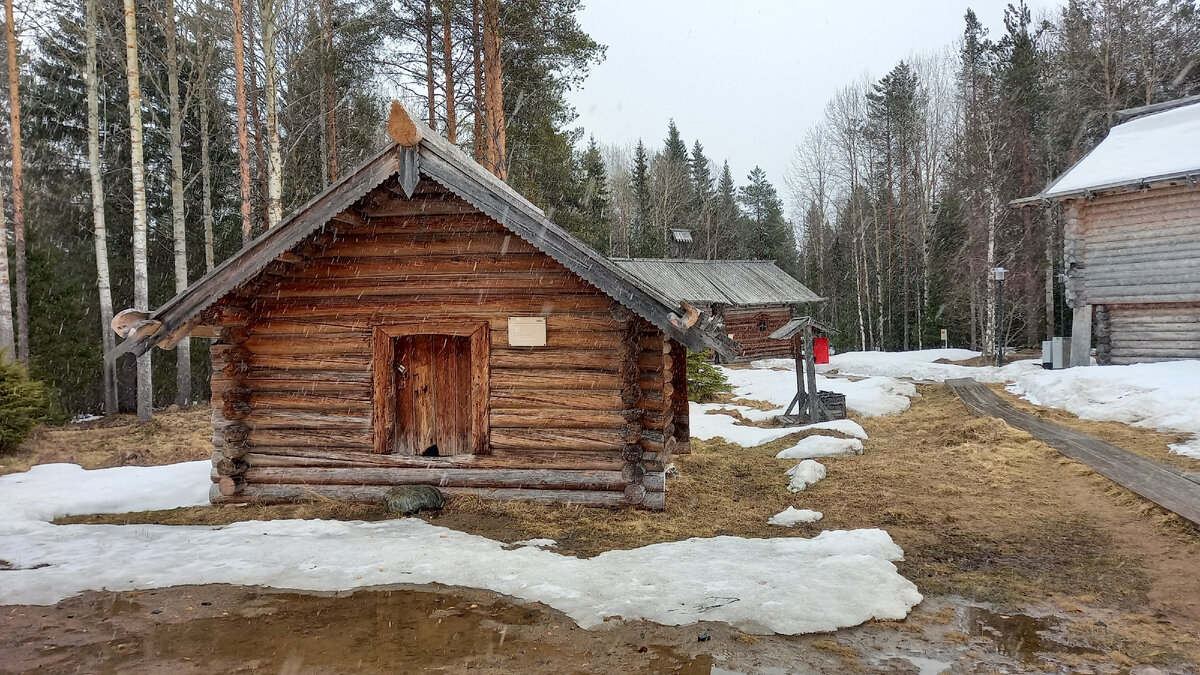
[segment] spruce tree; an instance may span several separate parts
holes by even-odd
[[[611,209],[607,184],[607,171],[598,145],[594,137],[591,137],[587,148],[580,158],[581,181],[580,226],[576,233],[587,243],[606,256],[612,252],[612,230]]]
[[[704,154],[702,144],[698,140],[693,143],[692,155],[689,161],[693,188],[693,195],[691,209],[694,220],[694,237],[699,243],[693,251],[693,256],[713,259],[713,230],[715,221],[713,215],[714,189],[709,160]]]
[[[737,196],[737,190],[728,161],[724,161],[714,197],[712,239],[710,243],[711,258],[738,258],[747,256],[740,233],[740,213]]]
[[[797,258],[794,234],[790,225],[784,216],[782,204],[774,187],[767,179],[765,172],[756,166],[748,176],[749,184],[739,190],[739,199],[746,209],[745,236],[750,257],[761,260],[773,260],[783,269],[793,274],[797,272]]]
[[[652,206],[650,186],[649,163],[644,143],[639,139],[635,149],[633,168],[631,174],[631,184],[635,203],[630,251],[632,257],[653,257],[658,249],[655,245],[655,234],[651,218]]]

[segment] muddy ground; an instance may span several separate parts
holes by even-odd
[[[472,590],[436,588],[364,591],[345,597],[321,597],[218,585],[116,594],[90,593],[52,607],[1,607],[6,619],[0,641],[0,669],[64,672],[310,672],[367,671],[505,672],[978,673],[988,672],[1197,673],[1200,655],[1200,532],[998,420],[975,418],[942,386],[922,386],[909,412],[861,421],[871,437],[862,456],[823,459],[830,476],[797,496],[787,492],[784,470],[796,462],[772,457],[794,437],[749,450],[717,441],[693,443],[693,453],[677,458],[681,476],[671,483],[665,514],[453,499],[443,513],[424,516],[434,523],[506,541],[545,536],[559,540],[559,552],[581,556],[693,536],[812,536],[825,529],[884,527],[907,553],[899,568],[928,598],[903,622],[879,622],[816,636],[748,636],[721,624],[665,627],[617,620],[602,630],[584,631],[555,611]],[[259,518],[298,517],[384,518],[379,507],[326,504],[280,507],[206,507],[147,513],[71,517],[60,522],[211,524]],[[1141,453],[1161,458],[1176,437],[1117,424],[1085,422],[1056,411],[1044,413]],[[789,505],[823,511],[824,521],[791,529],[766,526],[765,519]],[[86,434],[71,439],[90,449]],[[128,449],[137,443],[105,441]],[[152,436],[144,455],[154,456]]]

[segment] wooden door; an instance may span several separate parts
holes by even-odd
[[[394,373],[396,398],[395,453],[428,456],[449,456],[472,453],[472,420],[471,349],[470,338],[465,336],[415,334],[395,338]]]

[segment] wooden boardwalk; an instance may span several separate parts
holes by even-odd
[[[1200,526],[1200,485],[1174,469],[1089,435],[1017,410],[992,391],[971,378],[946,380],[947,384],[976,416],[1000,418],[1013,427],[1023,430],[1069,457],[1084,464],[1118,484]]]

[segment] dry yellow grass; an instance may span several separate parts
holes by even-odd
[[[0,456],[0,475],[28,470],[32,465],[59,462],[76,463],[87,469],[105,468],[124,465],[147,466],[210,458],[212,450],[211,408],[205,403],[182,410],[158,413],[149,423],[139,424],[134,416],[122,415],[86,423],[65,425],[61,427],[38,427],[15,452]]]
[[[1098,421],[1082,419],[1065,410],[1036,406],[1006,391],[1002,384],[990,384],[989,387],[1017,409],[1065,426],[1100,438],[1130,451],[1169,465],[1181,471],[1190,472],[1200,471],[1200,461],[1170,452],[1167,445],[1185,441],[1189,438],[1186,434],[1166,433],[1149,429],[1134,427],[1118,422]]]
[[[1167,519],[1142,501],[998,419],[975,419],[945,387],[923,385],[910,410],[895,416],[860,420],[871,436],[864,455],[822,459],[829,477],[798,494],[787,493],[785,472],[796,460],[776,460],[773,454],[795,442],[792,436],[751,450],[719,441],[692,441],[693,453],[676,458],[681,476],[670,480],[667,511],[614,510],[452,497],[441,513],[421,515],[433,523],[505,541],[541,537],[557,539],[560,553],[590,556],[609,550],[718,534],[752,537],[811,536],[828,529],[883,527],[906,552],[899,570],[926,594],[953,594],[1019,609],[1031,602],[1049,601],[1110,616],[1165,615],[1170,620],[1121,621],[1100,633],[1087,628],[1095,619],[1084,613],[1073,628],[1083,640],[1144,664],[1200,660],[1200,612],[1194,580],[1194,561],[1200,558],[1200,536],[1195,529]],[[70,517],[58,522],[203,524],[218,525],[241,520],[287,518],[329,518],[375,520],[390,517],[381,507],[322,501],[306,505],[205,507],[146,513]],[[824,512],[821,522],[786,529],[765,524],[767,518],[790,505]],[[1100,430],[1120,446],[1150,448],[1165,444],[1160,433],[1123,427]],[[81,433],[69,441],[111,461]],[[174,423],[166,414],[159,421],[168,426]]]

